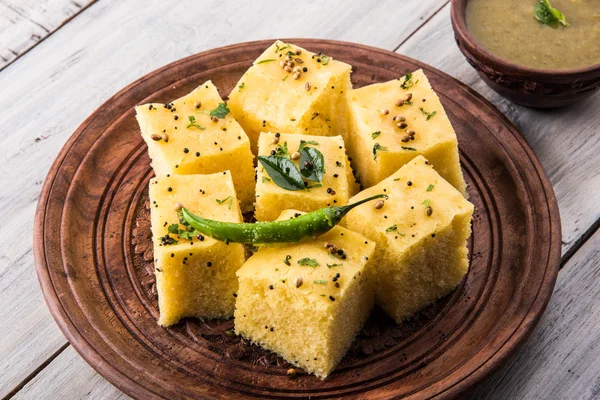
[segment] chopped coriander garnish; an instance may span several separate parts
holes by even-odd
[[[387,147],[382,146],[378,143],[375,143],[373,147],[373,148],[372,152],[374,157],[372,158],[376,159],[377,157],[377,151],[386,151],[388,150]]]
[[[392,181],[400,181],[400,178],[396,178]]]
[[[314,141],[308,141],[300,140],[299,149],[298,147],[298,152],[300,152],[308,145],[313,145],[318,146],[319,144],[318,142]]]
[[[405,90],[407,90],[413,86],[414,84],[414,82],[412,80],[412,73],[408,73],[405,77],[403,83],[401,84],[401,88]]]
[[[320,56],[322,66],[323,65],[328,65],[328,64],[330,61],[330,57],[324,54]]]
[[[325,280],[314,280],[313,282],[316,284],[320,284],[325,285],[327,284],[327,281]]]
[[[230,111],[225,103],[219,103],[217,107],[209,112],[210,117],[216,117],[220,119],[226,118],[227,113],[228,115]]]
[[[426,111],[421,107],[419,107],[419,109],[423,115],[426,115],[426,121],[428,121],[436,115],[436,111],[434,111],[430,113]]]
[[[285,49],[290,47],[290,45],[288,44],[284,44],[286,45],[280,48],[278,44],[276,44],[276,48],[275,53],[278,53]]]
[[[422,204],[426,207],[429,207],[430,205],[430,201],[431,200],[428,199],[424,200]]]
[[[245,86],[245,83],[243,82],[242,81],[241,85],[238,86],[238,90],[239,89],[238,91],[241,91]]]
[[[297,261],[298,265],[303,266],[309,266],[315,268],[319,266],[320,265],[315,259],[311,258],[302,258]]]
[[[262,183],[270,183],[271,181],[271,179],[265,176],[263,176],[262,179]]]
[[[344,265],[341,263],[337,263],[335,264],[327,264],[327,267],[330,268],[338,267]]]
[[[286,255],[286,257],[284,261],[283,261],[286,265],[291,266],[291,265],[290,261],[292,257],[290,256],[292,255]]]
[[[197,124],[195,116],[190,115],[188,118],[189,119],[189,123],[186,128],[195,127],[201,130],[204,130],[205,128]]]
[[[535,12],[534,16],[536,20],[543,24],[550,25],[558,23],[562,24],[564,26],[569,26],[569,24],[566,20],[565,15],[557,9],[551,6],[550,2],[547,0],[540,0],[536,5],[534,10]]]
[[[375,139],[381,135],[381,132],[380,131],[376,131],[371,134],[371,135],[373,139]]]
[[[282,145],[277,145],[277,146],[275,150],[276,151],[275,155],[280,156],[288,156],[289,154],[287,143],[287,141]]]
[[[286,75],[282,80],[283,81],[285,81],[288,77],[290,75]]]
[[[429,192],[430,192],[434,189],[434,185],[432,184],[431,184],[427,187],[426,191]]]
[[[179,239],[184,239],[189,240],[202,235],[197,231],[190,226],[183,218],[180,210],[178,213],[178,217],[180,224],[175,223],[168,225],[168,230],[169,234],[177,235]],[[166,236],[160,238],[162,245],[168,245],[177,244],[178,242],[168,235],[164,235]],[[183,229],[179,227],[182,225]]]
[[[265,60],[258,61],[257,64],[267,63],[269,62],[276,61],[276,59],[263,59]]]
[[[215,201],[220,205],[221,205],[228,201],[228,208],[231,209],[233,198],[230,196],[227,197],[221,200],[217,199]]]
[[[417,151],[417,149],[412,147],[402,146],[400,147],[404,150],[415,151]]]
[[[396,231],[397,233],[397,225],[395,225],[397,224],[393,225],[387,228],[385,232],[387,233]]]

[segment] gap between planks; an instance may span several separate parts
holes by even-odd
[[[44,30],[47,34],[42,37],[38,35],[32,35],[32,37],[36,36],[40,38],[22,51],[16,52],[10,49],[8,49],[15,57],[7,61],[3,56],[1,60],[6,63],[0,67],[0,73],[30,51],[65,25],[99,0],[91,0],[83,6],[75,1],[71,2],[80,9],[63,20],[53,28],[49,29],[32,19],[26,15],[20,14],[25,19]],[[18,10],[12,10],[16,12]]]
[[[423,27],[428,23],[441,11],[450,3],[450,0],[448,0],[443,4],[433,13],[426,19],[412,32],[393,49],[392,52],[396,53],[402,45],[406,43],[408,41]]]
[[[54,353],[42,363],[33,371],[22,381],[7,394],[2,400],[8,400],[15,396],[24,386],[32,380],[43,370],[55,359],[66,349],[70,346],[70,342],[66,342]]]

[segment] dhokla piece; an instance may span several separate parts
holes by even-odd
[[[227,109],[216,88],[211,81],[207,81],[189,94],[167,104],[147,104],[136,107],[136,112],[142,135],[148,146],[149,154],[152,160],[152,166],[157,176],[172,174],[208,174],[230,170],[243,211],[251,211],[254,199],[254,165],[248,137]]]
[[[422,70],[419,70],[393,81],[369,85],[352,91],[349,97],[352,120],[352,133],[347,144],[358,177],[364,187],[372,186],[389,176],[418,155],[425,156],[441,176],[466,196],[466,186],[460,166],[457,139],[455,132],[443,107]]]
[[[349,198],[357,192],[359,187],[353,175],[345,150],[344,142],[341,136],[325,137],[298,134],[276,133],[261,133],[259,140],[259,155],[267,156],[275,154],[280,154],[289,158],[298,168],[301,161],[299,150],[303,147],[308,147],[316,149],[323,155],[324,163],[324,171],[321,183],[305,180],[308,188],[299,190],[289,190],[278,186],[261,164],[257,165],[256,202],[256,219],[260,221],[271,221],[276,219],[283,210],[292,209],[308,212],[330,206],[342,206],[348,204]]]
[[[181,205],[204,217],[229,222],[243,222],[230,172],[227,171],[209,175],[175,175],[155,177],[150,181],[149,190],[151,205],[151,222],[154,248],[155,270],[160,316],[158,323],[164,326],[174,325],[183,317],[196,317],[202,319],[229,318],[233,315],[235,299],[234,294],[238,287],[235,273],[245,261],[244,247],[240,244],[228,244],[187,231],[184,225],[179,224],[177,208]],[[178,232],[179,228],[185,232]]]
[[[345,135],[348,130],[348,113],[347,95],[351,87],[350,77],[351,65],[335,60],[324,54],[316,54],[292,44],[277,41],[265,50],[242,77],[229,95],[228,105],[232,113],[248,134],[252,143],[253,152],[256,150],[259,133],[268,131],[277,132],[308,133],[312,135],[325,136]]]
[[[399,323],[428,305],[451,292],[459,283],[468,270],[468,257],[467,240],[471,232],[470,222],[474,207],[451,185],[436,172],[424,157],[418,156],[396,172],[376,185],[357,194],[349,202],[354,202],[374,194],[383,193],[389,195],[382,207],[378,208],[371,203],[367,203],[352,210],[342,221],[348,228],[360,233],[377,243],[375,261],[377,281],[376,288],[376,303]]]
[[[368,317],[373,305],[373,276],[370,270],[375,244],[356,233],[338,226],[322,236],[295,244],[260,248],[238,271],[239,285],[235,314],[235,329],[237,333],[268,350],[275,352],[291,363],[323,379],[333,370],[343,357]],[[279,219],[293,218],[297,211],[285,210]]]

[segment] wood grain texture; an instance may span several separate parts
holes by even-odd
[[[198,2],[190,1],[169,2],[136,0],[119,2],[99,1],[0,73],[0,119],[2,123],[0,139],[0,207],[3,217],[0,230],[0,299],[5,311],[0,317],[0,398],[7,394],[65,343],[44,303],[34,274],[31,247],[31,230],[35,206],[44,177],[63,144],[85,118],[105,100],[137,78],[172,61],[211,48],[246,40],[299,35],[351,40],[393,49],[444,4],[445,0],[403,1],[401,5],[394,1],[364,1],[348,9],[343,0],[324,2],[314,0],[303,2],[302,18],[298,18],[288,3],[270,0],[249,2],[239,2],[234,0]],[[402,24],[390,23],[402,19]],[[380,21],[390,22],[381,26]]]
[[[0,71],[60,27],[95,1],[96,0],[0,0]]]
[[[251,42],[213,50],[175,62],[136,81],[91,115],[69,140],[52,167],[43,188],[36,215],[34,252],[37,271],[46,300],[60,328],[80,354],[95,368],[123,391],[137,398],[171,398],[175,396],[198,398],[305,397],[384,398],[394,396],[453,398],[497,368],[528,335],[543,312],[554,285],[560,257],[560,222],[551,187],[532,151],[511,124],[490,105],[465,86],[430,67],[382,50],[348,43],[294,39],[295,44],[317,50],[354,65],[353,83],[358,86],[395,79],[409,71],[423,67],[457,129],[462,162],[471,200],[475,205],[470,270],[462,284],[432,312],[425,311],[424,325],[393,340],[385,350],[344,362],[324,381],[302,373],[295,381],[286,376],[286,365],[265,365],[227,354],[232,345],[209,339],[203,323],[181,324],[167,330],[156,325],[157,310],[144,288],[151,285],[146,267],[133,255],[143,243],[135,231],[137,210],[145,206],[145,192],[152,173],[132,106],[150,101],[164,102],[185,94],[209,78],[226,94],[270,41]],[[405,324],[395,328],[403,332]]]
[[[600,174],[598,168],[600,164],[600,136],[597,131],[600,124],[600,92],[582,102],[565,108],[553,110],[535,110],[516,105],[501,97],[487,86],[472,67],[467,63],[455,44],[450,19],[450,7],[448,4],[427,24],[398,49],[398,52],[421,60],[449,74],[470,86],[494,104],[516,125],[532,147],[540,160],[552,183],[558,200],[563,230],[563,254],[570,253],[570,249],[578,245],[581,238],[600,218]]]
[[[25,385],[12,399],[17,400],[40,399],[96,399],[125,400],[130,398],[113,386],[109,384],[88,365],[71,346],[69,346],[30,382]]]
[[[536,399],[559,400],[594,400],[600,398],[600,301],[600,232],[596,232],[569,261],[560,273],[552,299],[540,323],[530,338],[511,360],[472,393],[470,399]]]

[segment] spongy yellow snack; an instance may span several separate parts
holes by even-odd
[[[207,175],[176,175],[156,177],[150,181],[151,221],[154,247],[155,269],[160,315],[158,323],[164,326],[175,324],[183,317],[196,317],[201,319],[228,318],[233,315],[235,299],[234,295],[238,286],[235,274],[245,260],[244,247],[240,244],[227,244],[201,235],[185,239],[180,238],[172,232],[185,227],[180,225],[177,213],[178,203],[185,206],[191,211],[207,218],[230,222],[243,222],[230,172],[226,172]]]
[[[252,143],[253,151],[256,151],[259,132],[276,132],[307,133],[312,135],[325,136],[345,135],[348,129],[347,103],[346,97],[351,87],[350,76],[351,66],[323,54],[316,54],[292,44],[278,41],[265,50],[242,77],[229,95],[228,105],[232,113],[247,133]]]
[[[324,159],[324,171],[321,183],[309,181],[306,190],[288,190],[278,186],[259,163],[257,169],[256,198],[256,219],[260,221],[275,220],[284,209],[293,209],[308,212],[334,205],[340,206],[348,204],[348,199],[358,191],[358,186],[353,175],[345,150],[344,142],[341,136],[329,137],[323,137],[295,134],[275,133],[261,133],[259,141],[259,155],[267,156],[276,151],[284,152],[291,159],[302,146],[311,147],[321,152]],[[298,167],[300,160],[293,160]]]
[[[239,284],[235,314],[235,329],[237,333],[267,349],[276,352],[289,362],[324,379],[341,360],[370,313],[373,303],[373,282],[370,262],[376,245],[361,235],[339,226],[322,236],[295,244],[261,248],[251,256],[238,272]],[[288,210],[282,213],[280,219],[293,218],[297,211]]]
[[[375,186],[365,190],[350,199],[351,203],[378,193],[384,193],[389,196],[380,209],[369,203],[362,205],[349,212],[342,222],[350,229],[360,233],[377,243],[374,264],[377,278],[376,293],[376,303],[399,323],[404,319],[451,292],[459,283],[468,270],[468,257],[467,240],[471,232],[470,222],[474,207],[462,194],[440,176],[422,155],[417,157]]]
[[[352,120],[352,132],[346,144],[357,175],[364,187],[373,186],[396,171],[402,166],[420,154],[426,157],[440,175],[466,196],[466,188],[459,162],[458,146],[456,134],[440,101],[422,70],[417,70],[411,74],[392,81],[370,85],[352,91],[349,97]]]
[[[254,168],[249,139],[240,126],[227,110],[216,88],[211,81],[207,81],[189,94],[168,104],[147,104],[136,107],[136,114],[141,130],[142,135],[147,144],[154,171],[159,176],[169,174],[208,174],[230,170],[243,211],[251,211],[254,199]],[[213,118],[209,115],[213,111]]]

